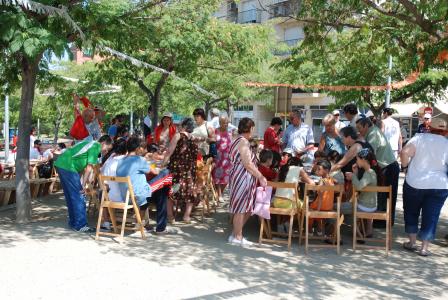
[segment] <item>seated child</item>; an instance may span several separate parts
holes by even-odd
[[[311,174],[316,174],[317,176],[317,162],[321,161],[322,160],[326,160],[327,158],[327,157],[323,151],[316,151],[314,154],[314,159],[312,165]]]
[[[258,169],[263,176],[268,180],[266,181],[277,181],[278,175],[278,173],[274,171],[271,167],[273,162],[273,152],[270,150],[262,150],[259,155],[259,160]]]
[[[359,190],[367,186],[377,186],[379,180],[381,183],[382,174],[374,154],[369,148],[363,148],[358,153],[356,159],[356,163],[353,167],[353,172],[346,172],[346,176],[347,180],[351,180],[354,187]],[[358,197],[357,210],[365,212],[373,212],[377,210],[377,193],[373,192],[361,192]],[[366,237],[371,237],[373,230],[372,226],[373,220],[365,220]],[[345,202],[341,208],[342,212],[348,214],[352,213],[352,204]],[[362,175],[360,175],[359,169],[363,169],[364,171]]]
[[[341,184],[341,185],[345,184],[344,175],[340,169],[337,169],[339,170],[330,173],[330,177],[331,177],[335,180],[335,184]],[[338,162],[342,157],[336,150],[332,150],[328,153],[327,157],[330,162],[332,166]]]
[[[279,173],[279,181],[282,182],[294,183],[300,181],[305,183],[314,185],[313,181],[307,174],[303,169],[300,158],[291,157],[286,165],[282,166]],[[294,199],[294,191],[290,189],[280,189],[282,188],[276,190],[273,199],[273,206],[277,208],[290,208],[292,203],[290,200]],[[287,232],[289,227],[289,217],[284,217],[279,225],[277,223],[278,232]],[[298,210],[302,204],[299,199],[299,204]]]
[[[333,210],[334,202],[334,191],[326,191],[324,192],[318,192],[316,199],[311,203],[309,205],[310,209],[320,211],[329,211]],[[322,185],[335,185],[334,179],[329,176],[331,168],[331,163],[327,160],[319,160],[316,164],[316,174],[322,178],[319,184]],[[317,231],[317,235],[322,235],[323,230],[322,226],[322,222],[318,222]],[[312,229],[316,220],[317,219],[310,219],[309,224],[309,229]]]

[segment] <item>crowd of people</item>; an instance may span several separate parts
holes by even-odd
[[[241,119],[237,127],[231,124],[227,114],[215,108],[211,110],[209,119],[202,108],[195,109],[192,114],[193,118],[187,117],[179,124],[174,124],[172,113],[164,113],[158,125],[153,127],[151,106],[143,122],[143,136],[130,135],[122,114],[114,117],[106,135],[101,136],[102,132],[98,115],[84,112],[80,113],[89,135],[65,151],[60,153],[54,164],[59,175],[67,203],[70,227],[78,231],[93,231],[87,224],[84,189],[93,165],[100,164],[102,174],[110,176],[130,176],[138,205],[143,211],[151,201],[157,205],[157,227],[153,230],[159,234],[168,233],[167,223],[175,223],[175,207],[182,210],[182,222],[191,223],[191,212],[200,201],[203,182],[197,179],[208,157],[213,159],[212,177],[218,196],[218,205],[222,203],[225,190],[229,189],[229,211],[232,217],[232,232],[228,239],[228,243],[245,246],[252,244],[243,235],[244,225],[252,214],[257,186],[266,186],[268,181],[301,182],[303,199],[303,184],[345,185],[343,214],[353,213],[350,201],[352,186],[361,189],[366,186],[384,185],[392,187],[392,202],[391,221],[394,225],[400,165],[404,171],[409,168],[403,190],[405,231],[409,234],[409,241],[402,246],[424,256],[429,255],[428,244],[434,237],[440,211],[448,194],[448,145],[446,124],[441,123],[433,124],[426,118],[417,135],[404,144],[400,124],[392,118],[393,111],[389,108],[383,109],[382,121],[374,120],[359,113],[355,104],[348,104],[342,110],[348,123],[340,121],[341,111],[336,110],[322,118],[323,131],[319,140],[315,141],[312,128],[303,122],[303,111],[293,110],[289,116],[289,123],[283,133],[284,122],[280,117],[274,117],[259,144],[254,141],[255,122],[249,118]],[[387,200],[385,193],[360,193],[357,209],[365,212],[386,211]],[[320,210],[333,210],[334,197],[318,193],[309,207]],[[292,196],[280,189],[273,194],[272,205],[281,208],[286,203],[280,199]],[[125,191],[111,184],[109,194],[117,201],[123,201]],[[318,235],[332,235],[318,222],[307,229]],[[366,237],[372,236],[374,227],[385,227],[385,222],[366,222]],[[289,225],[285,219],[276,224],[278,231],[287,232]],[[39,149],[40,141],[34,139],[32,157],[42,155]],[[106,217],[101,227],[109,230],[110,224]],[[417,235],[424,242],[417,250],[416,242]],[[422,217],[420,228],[417,221],[421,213]]]

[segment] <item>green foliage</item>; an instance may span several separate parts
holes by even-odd
[[[403,89],[391,92],[391,102],[404,101],[407,97],[414,96],[413,101],[432,101],[447,88],[447,63],[441,65],[434,61],[438,52],[448,47],[448,37],[445,31],[448,25],[448,6],[445,1],[409,1],[407,6],[403,5],[404,1],[386,1],[381,5],[377,5],[372,1],[355,1],[351,0],[333,1],[303,1],[297,20],[305,21],[305,40],[298,46],[293,55],[275,66],[281,71],[281,79],[294,83],[340,85],[385,85],[388,72],[388,57],[392,54],[394,63],[392,74],[393,81],[399,81],[418,68],[418,64],[421,59],[425,61],[423,72],[417,82]],[[367,91],[330,92],[329,94],[335,97],[338,105],[353,101],[377,111],[384,101],[384,92]]]

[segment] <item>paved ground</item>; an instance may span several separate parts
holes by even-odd
[[[306,257],[295,239],[292,253],[288,253],[283,246],[264,246],[246,249],[226,244],[228,229],[227,215],[224,210],[207,219],[205,223],[177,226],[178,234],[169,236],[151,236],[144,242],[134,234],[126,238],[125,244],[121,245],[107,238],[98,242],[86,234],[81,234],[65,229],[66,215],[62,194],[35,201],[34,220],[31,224],[18,226],[13,223],[13,211],[0,212],[0,299],[116,299],[121,297],[129,299],[331,299],[335,298],[392,299],[448,299],[448,248],[443,239],[444,234],[448,232],[448,210],[446,205],[440,223],[436,244],[431,250],[435,253],[432,257],[424,258],[402,250],[400,245],[404,240],[401,208],[398,214],[392,253],[387,259],[382,252],[373,250],[353,252],[350,248],[350,232],[344,228],[344,245],[340,257],[333,250],[314,250]],[[250,221],[247,230],[249,239],[256,240],[258,225],[255,219]]]

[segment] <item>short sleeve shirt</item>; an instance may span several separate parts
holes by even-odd
[[[301,123],[300,126],[294,126],[291,124],[288,126],[285,132],[283,141],[287,144],[285,149],[290,149],[295,152],[299,152],[303,151],[308,144],[315,143],[312,129],[307,124]]]
[[[368,130],[366,137],[366,141],[371,145],[373,149],[379,165],[382,169],[396,161],[394,154],[390,145],[386,138],[379,128],[375,126],[371,126]]]
[[[89,142],[85,141],[79,143],[72,147],[68,149],[63,153],[59,156],[55,163],[55,167],[69,171],[79,173],[83,171],[88,164],[95,165],[98,163],[98,158],[101,152],[101,144],[95,141],[91,141]]]
[[[117,126],[114,124],[110,126],[108,131],[108,135],[112,137],[112,138],[116,136],[117,136]]]
[[[442,136],[428,133],[424,134],[416,134],[406,145],[414,145],[416,150],[413,158],[411,159],[406,177],[406,182],[415,189],[448,189],[448,178],[447,174],[448,162],[448,139]]]
[[[151,196],[151,190],[146,178],[146,173],[150,172],[150,168],[148,163],[143,157],[137,156],[127,156],[119,161],[117,167],[116,171],[116,175],[120,177],[125,177],[130,176],[131,181],[136,199],[138,205],[141,206],[147,203],[146,199]],[[120,189],[122,198],[125,199],[127,190],[127,186],[124,184],[120,184]]]

